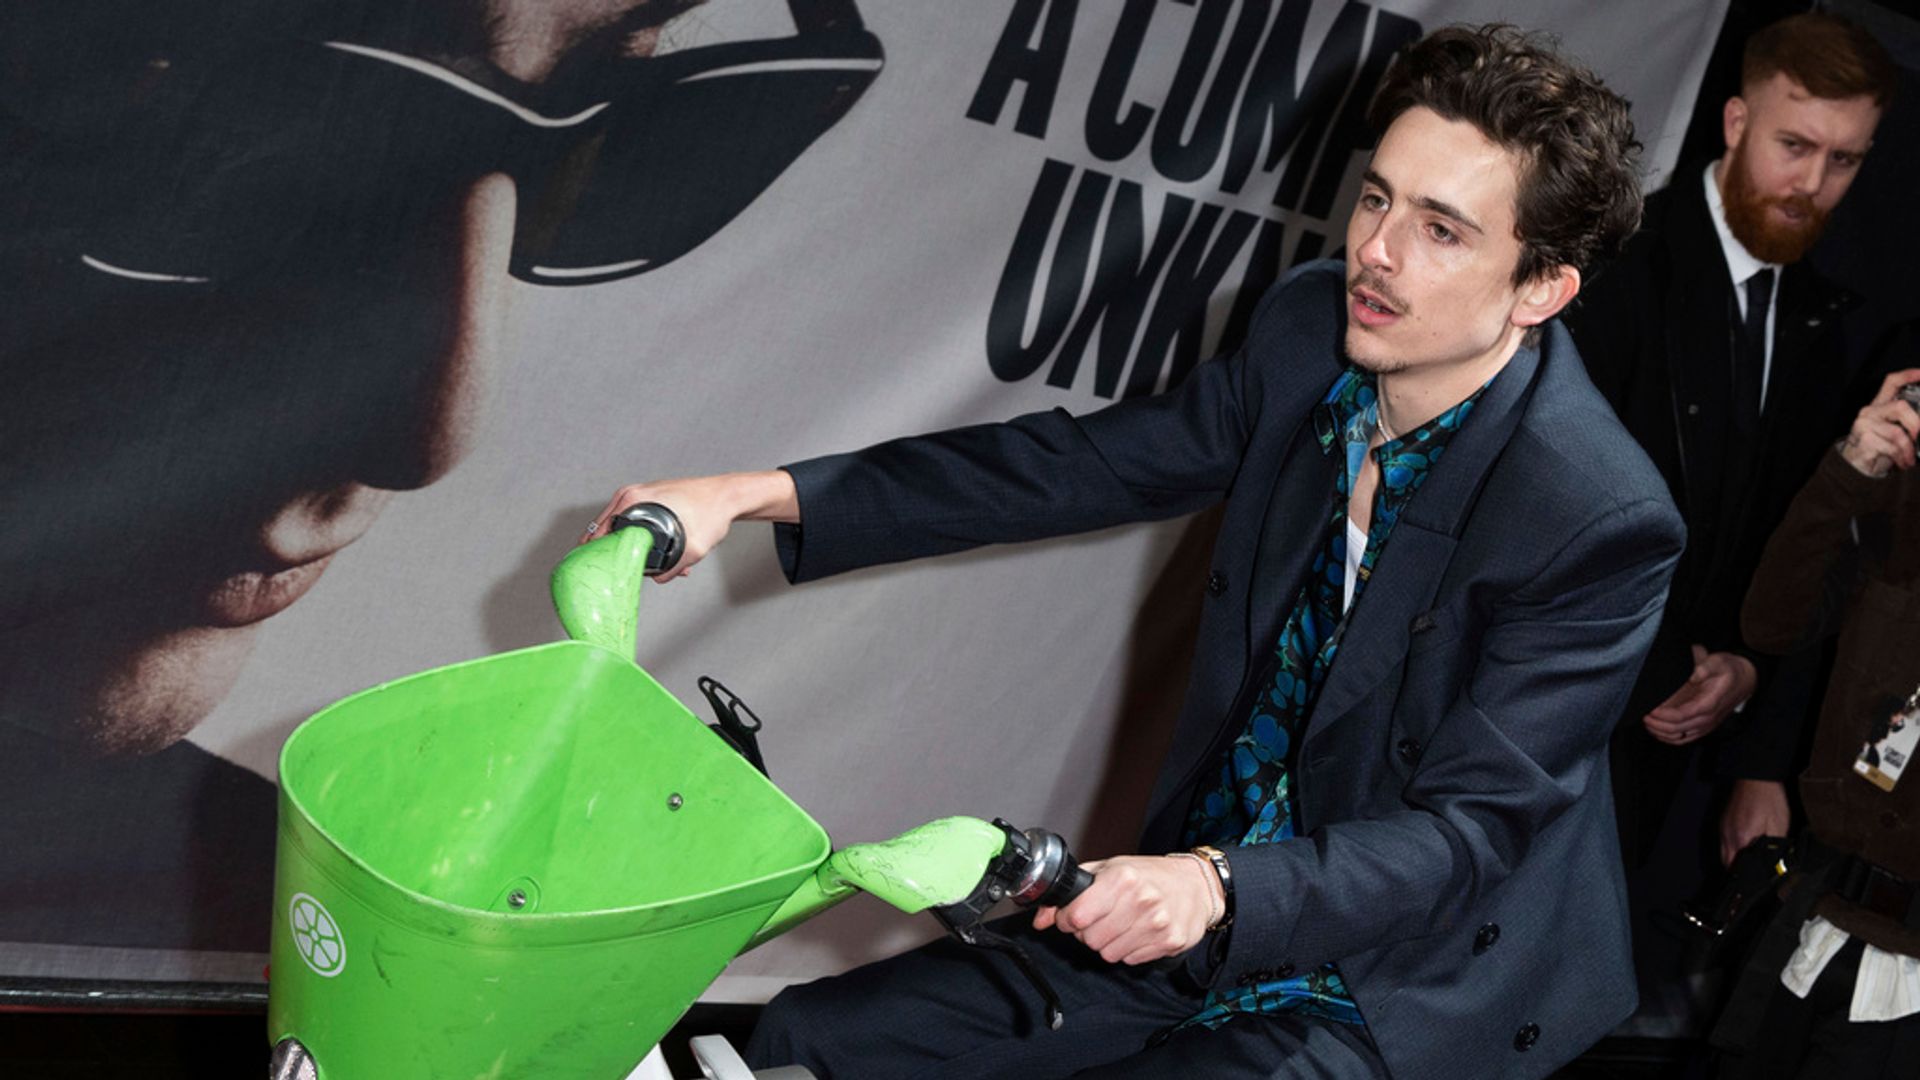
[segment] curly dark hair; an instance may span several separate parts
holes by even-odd
[[[1586,68],[1560,55],[1549,38],[1502,24],[1442,27],[1400,51],[1369,105],[1368,122],[1381,134],[1410,107],[1424,107],[1446,119],[1470,123],[1492,142],[1517,155],[1524,164],[1517,195],[1517,232],[1523,248],[1512,278],[1519,285],[1566,264],[1582,271],[1615,255],[1639,225],[1642,209],[1637,142],[1626,101]]]

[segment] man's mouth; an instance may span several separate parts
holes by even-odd
[[[1378,292],[1357,285],[1349,288],[1351,298],[1350,313],[1352,320],[1364,326],[1372,327],[1385,325],[1400,316],[1400,311]]]
[[[226,563],[227,573],[206,591],[205,616],[214,626],[242,627],[272,617],[298,601],[322,575],[335,554],[365,533],[394,493],[390,490],[351,483],[316,489],[286,502],[262,527],[250,548]]]
[[[289,608],[307,593],[325,571],[333,556],[332,552],[298,565],[276,569],[247,570],[235,573],[216,583],[206,596],[204,607],[207,618],[216,626],[241,627],[265,620]]]

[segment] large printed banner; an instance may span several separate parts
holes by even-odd
[[[1633,101],[1654,185],[1672,160],[1725,4],[1387,0],[276,0],[12,4],[0,18],[0,508],[0,977],[258,981],[271,913],[277,750],[301,719],[355,690],[429,668],[557,639],[546,576],[619,483],[770,465],[900,434],[1165,391],[1239,331],[1259,293],[1287,264],[1336,253],[1371,143],[1364,107],[1395,49],[1443,22],[1507,20],[1549,30]],[[690,705],[698,675],[715,674],[755,708],[772,776],[841,843],[879,839],[956,812],[1055,828],[1088,857],[1127,849],[1176,704],[1208,540],[1205,517],[785,586],[764,526],[744,526],[688,579],[644,592],[638,661]],[[934,930],[863,898],[739,960],[712,993],[737,1000],[899,949]],[[395,814],[418,794],[400,783],[364,814]]]

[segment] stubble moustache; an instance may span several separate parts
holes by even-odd
[[[1381,278],[1370,270],[1363,268],[1349,278],[1348,287],[1350,296],[1358,289],[1364,288],[1375,295],[1400,316],[1404,317],[1410,312],[1406,302],[1389,288]],[[1395,374],[1409,366],[1407,361],[1367,355],[1364,350],[1355,348],[1356,330],[1349,324],[1346,335],[1348,360],[1361,369],[1374,375]]]
[[[1828,213],[1819,209],[1809,195],[1767,196],[1758,191],[1752,181],[1747,160],[1747,134],[1743,133],[1727,163],[1723,203],[1729,230],[1754,257],[1766,263],[1785,265],[1799,262],[1819,239],[1828,219]],[[1768,210],[1775,205],[1804,215],[1799,224],[1782,224],[1769,215]]]

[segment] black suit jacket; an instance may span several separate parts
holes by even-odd
[[[1201,978],[1224,986],[1337,962],[1390,1069],[1401,1079],[1546,1076],[1629,1014],[1635,998],[1604,748],[1651,637],[1683,533],[1660,478],[1590,384],[1563,329],[1550,324],[1540,351],[1522,350],[1493,382],[1399,521],[1349,624],[1296,755],[1297,839],[1232,850],[1238,920],[1188,962]],[[1342,265],[1326,261],[1295,270],[1263,299],[1242,350],[1200,365],[1177,389],[1077,418],[1058,410],[793,465],[804,525],[776,531],[786,571],[795,581],[883,562],[1187,513],[1225,499],[1187,699],[1150,804],[1142,851],[1172,848],[1195,791],[1244,724],[1251,685],[1322,538],[1339,465],[1314,436],[1322,398],[1340,372],[1346,298]]]
[[[1769,384],[1762,417],[1748,454],[1746,482],[1739,490],[1728,490],[1726,453],[1730,434],[1733,285],[1701,181],[1704,161],[1677,168],[1668,187],[1648,199],[1644,223],[1621,258],[1590,283],[1564,317],[1593,381],[1659,469],[1687,524],[1689,546],[1675,574],[1665,619],[1621,723],[1637,728],[1644,713],[1684,684],[1692,669],[1691,645],[1745,654],[1759,663],[1764,685],[1749,712],[1796,726],[1811,702],[1805,671],[1771,684],[1772,665],[1746,648],[1739,635],[1738,613],[1763,545],[1825,448],[1847,430],[1862,374],[1848,367],[1839,319],[1858,300],[1816,273],[1805,260],[1784,268],[1779,284]]]

